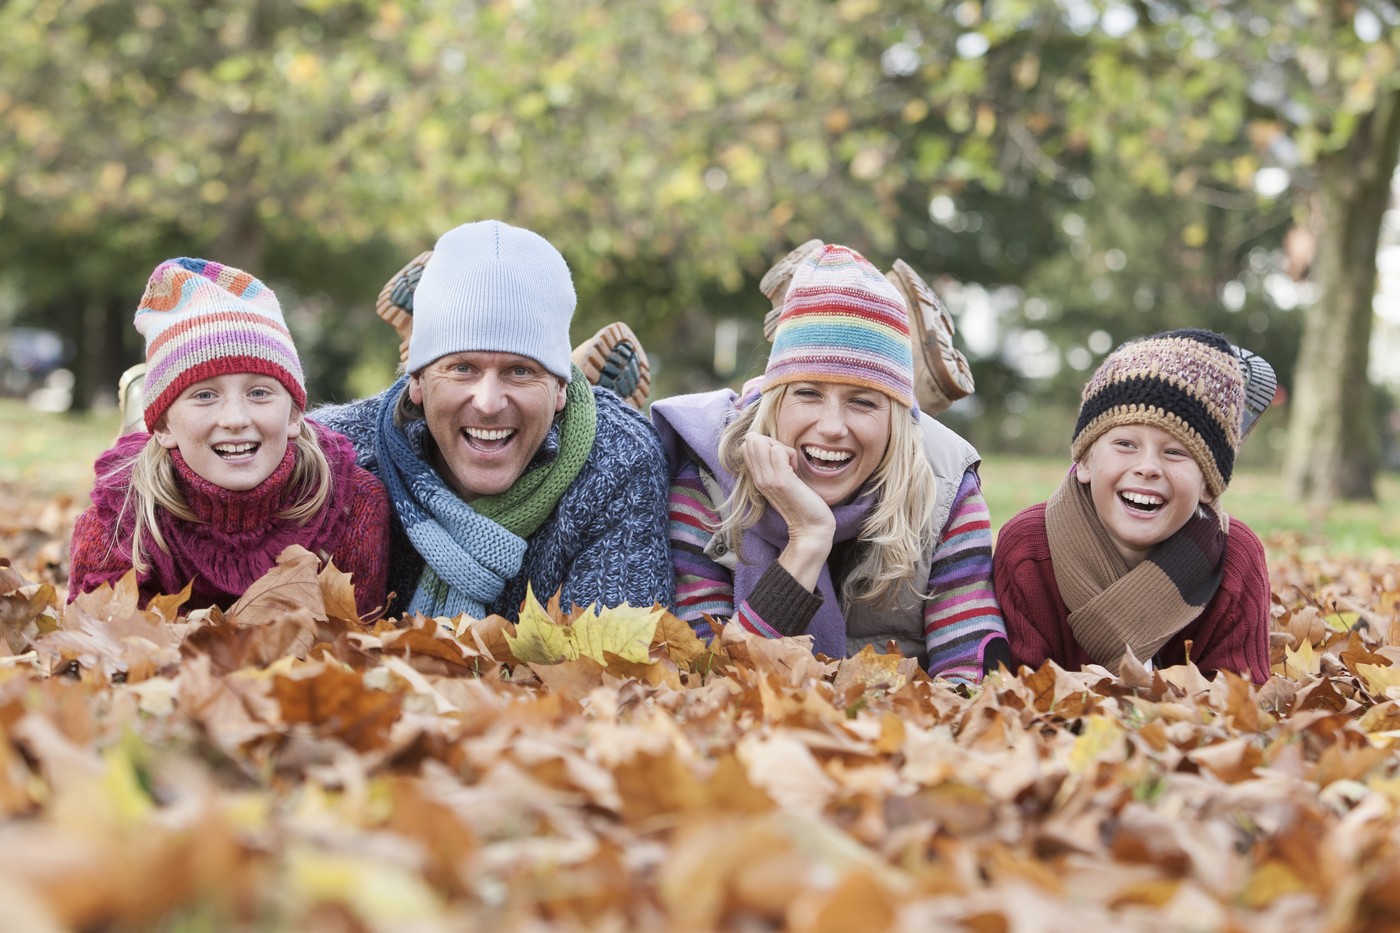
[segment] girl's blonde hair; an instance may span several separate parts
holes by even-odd
[[[135,457],[117,466],[113,472],[119,472],[130,464],[130,479],[116,527],[117,536],[128,512],[133,513],[135,519],[131,545],[132,566],[140,575],[149,569],[147,538],[165,554],[170,551],[157,522],[157,510],[164,510],[181,519],[192,522],[201,521],[190,509],[178,485],[174,463],[169,451],[153,435]],[[327,505],[332,492],[331,468],[310,422],[303,418],[300,432],[292,441],[295,451],[290,486],[295,504],[279,514],[279,518],[303,525]]]
[[[924,599],[927,580],[914,580],[916,568],[933,547],[939,529],[932,527],[936,492],[934,474],[923,451],[922,435],[909,407],[891,399],[891,435],[882,459],[864,489],[874,494],[874,503],[860,531],[861,556],[858,564],[847,574],[841,593],[842,602],[892,603],[903,586]],[[737,549],[742,561],[742,533],[756,524],[768,504],[746,470],[742,455],[743,439],[752,431],[775,438],[778,411],[789,386],[781,385],[765,392],[723,430],[719,445],[720,464],[736,479],[736,486],[720,510],[722,519],[715,529]]]

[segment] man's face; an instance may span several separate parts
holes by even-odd
[[[522,474],[546,437],[554,417],[566,404],[566,383],[530,358],[509,353],[474,351],[444,355],[409,378],[410,400],[424,408],[427,426],[437,448],[430,458],[442,477],[464,501],[507,491]]]

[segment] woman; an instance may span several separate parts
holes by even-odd
[[[712,635],[706,616],[725,617],[765,637],[811,635],[815,651],[834,657],[850,656],[867,644],[883,651],[890,640],[932,674],[960,682],[977,682],[984,671],[1009,657],[1004,625],[992,591],[990,526],[976,471],[979,455],[963,438],[917,411],[908,315],[902,296],[860,253],[830,244],[804,257],[786,293],[765,375],[747,385],[742,398],[727,390],[657,401],[651,409],[671,464],[670,531],[677,586],[677,610],[704,638]]]

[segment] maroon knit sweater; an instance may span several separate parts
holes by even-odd
[[[186,610],[216,605],[226,609],[275,564],[277,556],[290,544],[299,544],[351,575],[359,613],[363,616],[385,606],[390,513],[387,495],[380,481],[355,463],[354,449],[343,435],[313,424],[332,471],[332,492],[327,506],[302,525],[277,517],[294,502],[295,490],[289,488],[296,447],[289,443],[285,459],[264,482],[250,491],[230,491],[205,480],[188,467],[178,451],[172,451],[177,480],[187,503],[200,522],[188,522],[162,511],[156,516],[170,552],[166,554],[147,540],[148,569],[137,579],[143,604],[154,595],[176,593],[194,581]],[[123,516],[119,535],[115,534],[130,478],[131,461],[149,441],[148,433],[127,434],[97,460],[91,506],[77,518],[72,538],[69,600],[106,582],[113,583],[132,568],[131,551],[134,516]]]
[[[1248,675],[1258,685],[1270,676],[1270,589],[1264,550],[1258,536],[1242,522],[1231,517],[1226,543],[1220,588],[1198,617],[1161,647],[1154,663],[1160,667],[1186,663],[1186,641],[1192,642],[1191,661],[1208,674],[1222,669]],[[1006,624],[1014,666],[1037,668],[1048,658],[1070,671],[1094,662],[1076,640],[1068,622],[1069,612],[1056,583],[1045,525],[1044,502],[1019,512],[999,530],[993,557],[993,582]]]

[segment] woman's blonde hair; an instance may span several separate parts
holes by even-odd
[[[139,575],[149,568],[147,539],[162,551],[169,554],[169,545],[164,539],[157,521],[158,510],[164,510],[181,519],[192,522],[201,521],[190,509],[179,488],[174,463],[169,451],[153,435],[133,458],[118,466],[113,472],[119,472],[130,463],[130,479],[114,533],[118,536],[128,511],[134,514],[134,528],[131,543],[132,565]],[[295,450],[293,470],[289,481],[294,505],[280,513],[279,518],[303,525],[325,507],[332,493],[331,468],[310,422],[302,418],[300,433],[292,441]]]
[[[863,490],[874,494],[874,503],[860,531],[861,556],[856,566],[847,574],[841,593],[842,602],[892,603],[903,586],[924,599],[927,580],[914,580],[916,568],[933,547],[938,530],[932,526],[936,492],[934,474],[924,453],[921,432],[908,407],[891,399],[889,440],[882,459]],[[722,432],[719,447],[720,464],[736,479],[736,486],[720,510],[722,519],[715,530],[728,540],[742,558],[742,534],[758,522],[767,504],[745,467],[741,450],[744,438],[752,431],[775,438],[778,413],[789,386],[782,385],[764,392],[758,401],[742,411]]]

